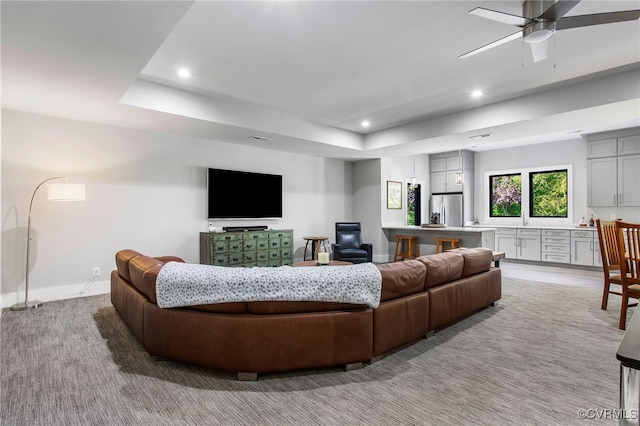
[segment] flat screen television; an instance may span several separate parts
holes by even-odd
[[[263,218],[282,218],[282,176],[278,175],[209,168],[207,184],[208,204],[208,219],[240,219]]]

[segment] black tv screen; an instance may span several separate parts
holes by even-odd
[[[282,218],[282,175],[277,175],[208,168],[208,219],[269,218]]]

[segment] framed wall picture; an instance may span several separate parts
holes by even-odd
[[[387,209],[402,209],[402,183],[398,181],[387,181]]]

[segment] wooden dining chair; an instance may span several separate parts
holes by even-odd
[[[629,298],[640,299],[640,224],[627,223],[619,221],[615,222],[618,245],[618,252],[620,261],[620,265],[622,289],[622,299],[619,326],[622,330],[626,329],[626,315],[629,304]]]
[[[602,298],[601,309],[606,310],[607,308],[609,294],[613,294],[622,296],[622,290],[617,290],[621,284],[619,260],[618,250],[617,233],[615,225],[615,221],[602,221],[598,218],[596,221],[604,278],[603,294]],[[611,284],[617,285],[615,290],[611,290]]]

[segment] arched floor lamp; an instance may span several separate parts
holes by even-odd
[[[31,223],[31,214],[33,202],[36,194],[38,190],[43,184],[52,180],[61,179],[69,180],[67,177],[51,177],[41,182],[35,189],[31,198],[29,207],[27,233],[26,256],[25,281],[25,299],[23,303],[17,303],[9,308],[13,311],[22,311],[37,308],[42,306],[44,302],[38,301],[29,301],[28,297],[29,281],[30,237]],[[47,184],[48,200],[57,201],[81,201],[85,200],[85,186],[82,184],[71,184],[66,183],[62,184]]]

